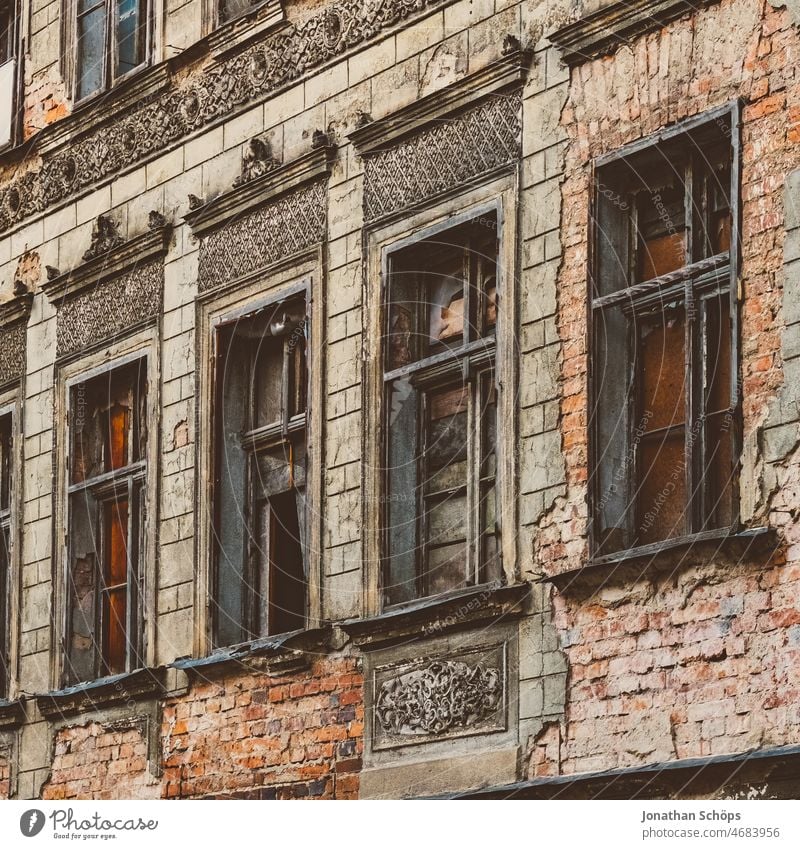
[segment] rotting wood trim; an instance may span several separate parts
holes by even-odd
[[[555,31],[548,36],[551,43],[562,52],[562,61],[571,67],[612,53],[618,48],[649,32],[659,29],[666,24],[686,14],[699,11],[707,6],[715,4],[718,0],[634,0],[621,0],[585,16],[574,22]]]

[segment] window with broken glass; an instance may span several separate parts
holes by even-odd
[[[75,99],[80,100],[103,91],[144,66],[147,62],[150,7],[148,0],[72,0],[75,5]]]
[[[736,523],[739,389],[737,359],[737,205],[738,175],[737,116],[732,110],[706,122],[698,122],[627,155],[611,156],[596,170],[595,233],[595,262],[591,287],[593,402],[591,425],[593,437],[593,545],[596,557],[733,527]]]
[[[146,359],[142,358],[71,386],[69,402],[70,447],[68,498],[68,588],[69,608],[65,683],[75,683],[133,670],[142,664],[142,602],[146,496],[147,388]]]
[[[501,578],[499,531],[496,517],[497,397],[494,368],[497,313],[497,272],[498,240],[496,212],[390,252],[386,289],[384,394],[385,467],[383,508],[384,604],[392,605]]]
[[[0,0],[0,149],[16,141],[19,114],[18,82],[20,75],[17,44],[18,36],[17,32],[19,16],[17,10],[17,0]]]
[[[299,296],[269,306],[220,327],[216,333],[215,476],[215,549],[212,614],[215,646],[225,646],[303,628],[306,618],[307,555],[306,547],[306,424],[307,400],[306,339],[307,330],[305,297]]]
[[[0,413],[0,700],[9,696],[10,670],[10,624],[12,612],[10,602],[11,580],[11,554],[12,500],[14,467],[13,458],[13,412]]]

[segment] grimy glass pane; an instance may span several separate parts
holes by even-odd
[[[284,338],[266,335],[254,342],[255,354],[252,379],[253,386],[254,419],[252,427],[259,427],[280,422],[282,418],[283,386],[283,366]]]
[[[12,424],[13,420],[11,414],[0,417],[0,511],[8,510],[10,505],[12,468]]]
[[[8,694],[9,671],[8,666],[9,653],[8,636],[8,627],[10,616],[9,602],[10,534],[8,525],[1,525],[0,530],[0,699],[6,698]]]
[[[104,671],[108,674],[116,674],[126,671],[127,665],[127,629],[126,625],[127,609],[127,587],[122,587],[103,594],[104,598],[103,626],[104,630],[103,638],[104,644],[103,657]]]
[[[393,604],[411,600],[417,596],[417,496],[419,455],[417,410],[418,394],[409,380],[402,379],[393,382],[387,389],[386,397],[388,440],[385,501],[383,514],[386,527],[387,555],[384,576],[384,590],[386,603]]]
[[[705,370],[704,393],[706,417],[704,474],[702,483],[705,496],[705,509],[706,527],[724,527],[733,523],[733,436],[734,422],[731,410],[731,339],[728,294],[722,294],[705,301]]]
[[[433,595],[444,592],[465,587],[466,583],[467,561],[467,548],[465,542],[458,542],[451,545],[441,546],[429,549],[427,568],[425,579],[425,591],[427,595]]]
[[[295,492],[287,492],[270,498],[270,536],[269,559],[270,563],[268,633],[278,634],[302,628],[305,620],[305,574]]]
[[[105,6],[103,5],[78,18],[77,69],[77,98],[80,99],[100,90],[104,87],[104,69],[106,13]]]
[[[231,19],[260,4],[264,0],[219,0],[220,4],[219,8],[220,20],[223,22]]]
[[[12,17],[11,2],[0,3],[0,65],[4,64],[14,56]]]
[[[70,683],[95,679],[99,672],[98,664],[99,646],[96,637],[96,624],[98,612],[98,554],[95,544],[99,536],[97,503],[88,492],[80,492],[70,498],[69,573],[70,616],[68,642],[68,679]]]
[[[685,515],[687,506],[685,433],[684,428],[686,417],[685,314],[683,309],[668,307],[651,315],[638,317],[638,346],[637,350],[639,414],[643,425],[637,453],[638,485],[636,494],[638,544],[644,544],[682,535],[687,532]]]
[[[630,398],[633,373],[629,363],[629,329],[628,320],[619,307],[595,314],[594,329],[595,356],[593,360],[596,406],[591,412],[596,440],[595,467],[591,472],[595,514],[595,546],[598,554],[608,554],[631,546],[632,540],[633,507],[630,484],[634,471],[634,445],[630,441]],[[633,422],[634,431],[643,431],[643,421]]]
[[[104,583],[106,587],[113,587],[127,582],[128,538],[128,504],[127,499],[120,499],[104,504],[104,531],[106,543],[104,570]]]
[[[117,65],[115,71],[115,76],[121,76],[142,64],[145,60],[146,40],[146,11],[145,0],[116,0],[117,7],[116,30],[117,52]]]
[[[421,263],[421,294],[424,299],[427,316],[428,352],[438,350],[441,345],[451,346],[460,344],[464,333],[465,311],[465,261],[463,249],[443,245],[431,246],[431,255],[425,263]]]
[[[667,167],[664,177],[668,182],[662,185],[656,184],[648,190],[641,191],[636,195],[637,207],[638,246],[637,257],[637,280],[646,281],[680,268],[686,264],[686,234],[684,184],[680,177]]]

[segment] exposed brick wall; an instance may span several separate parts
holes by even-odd
[[[163,709],[160,752],[154,753],[159,763],[149,764],[145,727],[125,720],[108,726],[95,722],[63,728],[56,732],[51,775],[42,792],[44,799],[167,798],[223,797],[348,799],[357,797],[363,745],[363,681],[356,659],[330,658],[314,662],[308,671],[281,676],[241,673],[193,685],[186,695],[167,700]],[[2,794],[5,763],[0,757],[0,790]]]
[[[681,119],[743,96],[743,304],[741,326],[744,436],[754,435],[767,418],[783,380],[781,353],[785,175],[800,164],[796,143],[800,98],[798,63],[800,40],[785,10],[777,11],[754,0],[725,1],[573,71],[562,123],[571,138],[566,150],[562,224],[563,256],[559,282],[558,323],[562,343],[561,410],[563,448],[567,463],[567,491],[545,518],[533,545],[538,568],[551,575],[581,566],[587,551],[587,366],[585,297],[591,159]],[[797,651],[800,644],[800,571],[797,521],[786,505],[760,495],[751,522],[776,526],[783,542],[774,554],[681,556],[644,567],[641,574],[618,574],[597,591],[573,588],[555,596],[555,620],[569,661],[568,708],[559,758],[564,773],[728,752],[797,741],[799,730]],[[552,771],[554,760],[542,743],[531,747],[530,774]],[[783,494],[797,491],[800,472],[796,458],[783,466]],[[742,486],[758,488],[754,468],[745,463]]]
[[[26,79],[23,121],[24,138],[26,141],[44,128],[66,116],[69,112],[69,106],[64,82],[53,66],[33,76],[31,80]]]
[[[8,750],[0,748],[0,799],[6,799],[10,798],[11,784],[11,762]]]
[[[273,678],[261,674],[233,676],[193,687],[188,696],[168,703],[164,711],[164,796],[171,797],[246,795],[276,796],[280,798],[353,798],[357,796],[363,733],[363,710],[362,677],[354,658],[329,658],[314,662],[308,672]]]
[[[107,725],[92,723],[67,727],[56,731],[51,776],[41,792],[44,799],[128,799],[158,798],[160,794],[159,781],[149,773],[147,761],[147,742],[143,733],[143,728],[132,722],[124,722]]]

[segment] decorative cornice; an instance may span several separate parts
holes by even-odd
[[[20,174],[0,191],[0,233],[74,195],[103,179],[114,177],[223,119],[244,110],[303,78],[307,74],[409,19],[444,5],[443,0],[339,0],[309,19],[270,30],[262,39],[191,77],[173,79],[173,84],[132,106],[111,125],[91,127],[77,142],[67,128],[58,143],[44,156],[41,169]]]
[[[165,253],[168,247],[173,227],[168,224],[148,231],[121,244],[117,247],[99,255],[65,273],[61,273],[41,285],[42,289],[52,303],[59,304],[74,297],[88,287],[121,275],[132,268]]]
[[[530,584],[521,583],[507,586],[486,585],[448,593],[391,609],[375,617],[342,621],[338,626],[363,650],[377,649],[397,642],[428,638],[481,623],[513,619],[523,614],[530,591]]]
[[[29,316],[33,300],[33,294],[29,292],[18,295],[7,301],[0,303],[0,328],[3,328],[25,319]]]
[[[195,677],[206,677],[244,671],[265,672],[269,674],[283,674],[307,667],[312,658],[329,647],[331,628],[326,627],[315,629],[294,631],[215,651],[209,655],[199,658],[181,658],[169,665]]]
[[[614,52],[617,48],[686,14],[693,13],[719,0],[619,0],[549,34],[550,42],[562,51],[562,60],[571,67]]]
[[[359,126],[348,136],[362,156],[367,156],[408,136],[418,132],[428,124],[474,105],[487,96],[501,93],[524,83],[532,58],[532,53],[525,50],[515,49],[480,70],[440,90],[422,98],[378,121],[370,121],[368,115],[363,115]]]
[[[202,237],[244,213],[252,213],[259,207],[314,181],[327,177],[330,171],[335,149],[332,145],[326,144],[312,150],[288,163],[269,169],[262,176],[237,184],[230,190],[207,202],[203,202],[184,217],[196,236]]]
[[[35,696],[39,712],[47,719],[59,719],[66,716],[98,709],[125,702],[160,696],[164,691],[164,670],[160,668],[142,668],[132,672],[106,677],[98,680]]]

